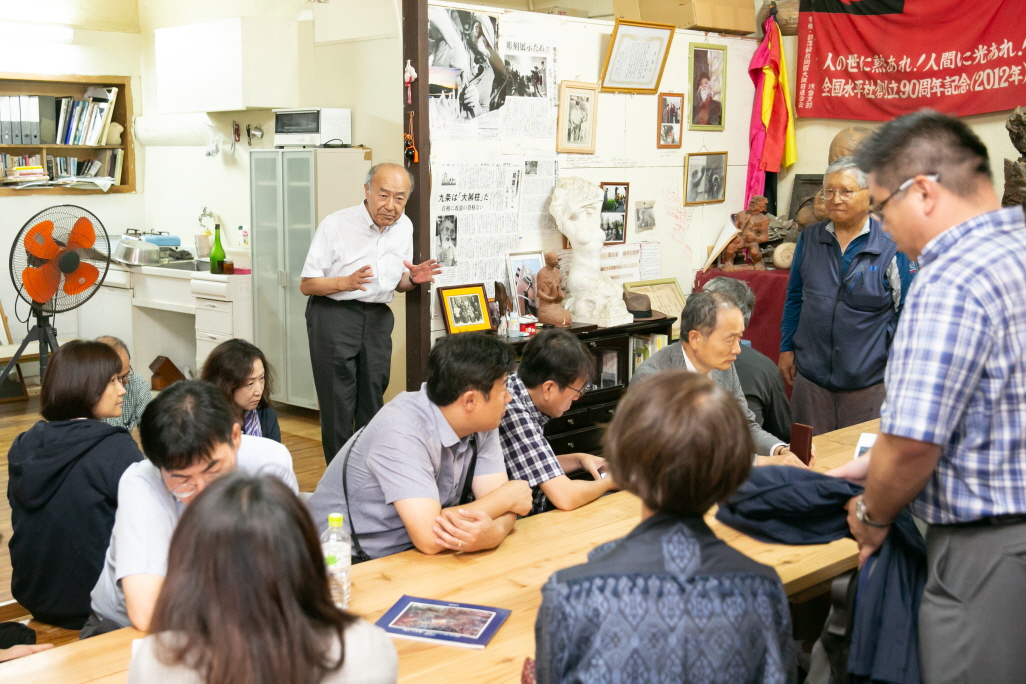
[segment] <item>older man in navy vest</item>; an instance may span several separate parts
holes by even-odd
[[[807,227],[798,240],[791,269],[781,329],[779,367],[786,382],[794,385],[791,402],[795,422],[812,425],[816,435],[878,418],[885,393],[883,381],[889,349],[904,298],[917,267],[870,216],[866,174],[860,171],[851,157],[840,157],[826,169],[823,192],[831,219]]]

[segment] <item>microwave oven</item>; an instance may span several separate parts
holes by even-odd
[[[351,110],[339,108],[308,108],[306,109],[278,109],[272,110],[275,116],[275,128],[274,143],[275,147],[341,145],[352,145],[351,126]]]

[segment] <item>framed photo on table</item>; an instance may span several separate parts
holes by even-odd
[[[492,330],[492,325],[488,305],[487,295],[483,284],[473,284],[448,287],[439,287],[438,292],[442,309],[442,315],[447,334]]]
[[[678,318],[672,325],[672,339],[680,339],[680,315],[685,305],[686,299],[678,283],[676,278],[668,278],[624,283],[625,291],[645,294],[649,296],[652,309],[663,313],[670,317]]]
[[[567,153],[595,154],[597,104],[599,88],[598,84],[567,81],[562,81],[559,86],[559,95],[556,152]]]
[[[657,148],[664,149],[675,149],[682,147],[681,138],[682,123],[684,115],[683,111],[685,99],[683,93],[660,93],[658,97],[657,126]]]
[[[540,251],[511,253],[507,255],[507,264],[513,308],[518,316],[537,315],[537,289],[536,280],[538,272],[545,266],[544,253]]]
[[[725,201],[725,184],[727,169],[727,152],[716,152],[688,153],[685,158],[684,179],[684,205],[701,205],[721,202]]]
[[[646,94],[657,94],[662,75],[676,29],[674,25],[616,19],[600,80],[601,92],[610,92]]]
[[[688,115],[689,130],[723,131],[725,118],[726,56],[726,46],[710,44],[690,43],[689,73],[691,102]]]
[[[601,226],[605,234],[604,244],[624,244],[625,240],[629,187],[629,183],[619,183],[605,182],[599,184],[604,194],[600,217]]]

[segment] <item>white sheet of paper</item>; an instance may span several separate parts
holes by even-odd
[[[731,222],[727,221],[722,228],[705,265],[701,272],[706,272],[716,260],[727,245],[740,231]]]
[[[853,459],[858,458],[868,452],[875,443],[878,434],[870,433],[861,433],[854,452]]]

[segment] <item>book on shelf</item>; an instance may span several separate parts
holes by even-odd
[[[10,100],[10,96],[0,96],[0,144],[7,145],[13,144],[12,129],[12,117]]]
[[[21,109],[21,98],[18,96],[9,96],[9,102],[12,126],[12,145],[18,145],[22,144]]]
[[[56,109],[57,101],[57,97],[41,95],[36,97],[36,105],[38,116],[39,144],[44,145],[53,145],[56,141],[56,119],[57,113]]]
[[[375,623],[392,636],[421,641],[459,646],[469,648],[483,649],[510,615],[510,610],[484,606],[419,598],[404,595]]]

